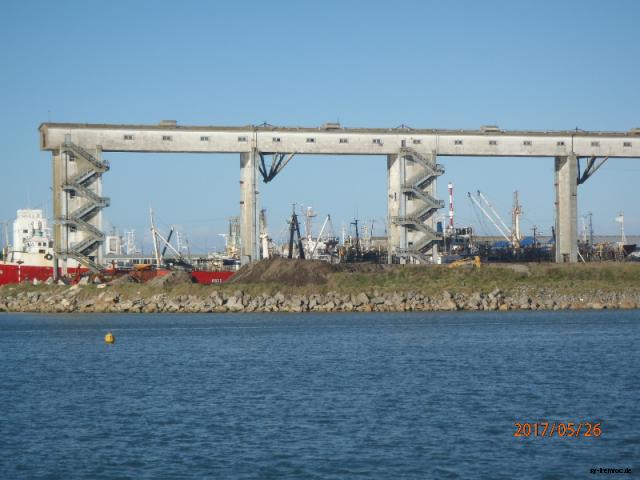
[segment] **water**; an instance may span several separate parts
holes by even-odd
[[[603,311],[593,312],[516,313],[232,315],[0,315],[0,477],[12,479],[191,478],[389,479],[394,478],[583,478],[592,468],[628,467],[640,473],[640,311]],[[601,438],[514,438],[514,421],[546,420],[569,421],[592,420],[602,422]],[[116,334],[116,345],[105,345],[102,338],[109,328]]]

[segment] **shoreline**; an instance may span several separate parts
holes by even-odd
[[[640,293],[624,292],[585,292],[581,294],[564,294],[524,290],[504,292],[497,288],[487,293],[478,291],[469,293],[444,291],[439,295],[430,296],[415,292],[379,292],[341,293],[333,291],[311,294],[283,293],[250,293],[239,288],[233,291],[214,289],[209,292],[204,289],[190,294],[156,289],[156,293],[124,291],[115,287],[76,286],[57,286],[40,289],[36,287],[26,288],[19,287],[0,290],[0,312],[22,313],[242,313],[361,312],[429,312],[452,311],[597,310],[606,309],[631,309],[640,308]]]
[[[454,269],[443,266],[419,266],[352,264],[335,266],[317,261],[269,259],[244,267],[228,282],[210,285],[194,284],[186,273],[177,270],[146,283],[139,283],[130,276],[120,277],[108,283],[90,283],[86,277],[78,284],[70,286],[59,283],[5,285],[0,287],[0,312],[65,313],[150,313],[305,312],[384,312],[568,310],[632,309],[640,308],[640,263],[628,264],[609,263],[577,265],[535,264],[494,264]]]

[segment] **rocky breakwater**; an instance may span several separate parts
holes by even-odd
[[[102,288],[75,285],[51,287],[45,291],[34,290],[4,289],[0,292],[0,311],[9,312],[66,313],[76,312],[159,313],[191,312],[196,313],[225,312],[398,312],[413,311],[418,312],[466,310],[475,311],[599,309],[607,308],[627,309],[640,307],[640,294],[610,293],[591,292],[583,295],[567,295],[541,291],[534,292],[523,290],[507,292],[496,289],[490,292],[452,292],[445,290],[438,294],[430,296],[417,292],[385,292],[373,291],[354,294],[344,294],[337,291],[313,294],[293,294],[284,292],[252,294],[240,289],[229,291],[213,287],[199,290],[197,294],[179,294],[161,290],[151,294],[140,295],[120,291],[115,287],[106,286]]]
[[[52,284],[9,286],[0,287],[0,311],[54,313],[73,312],[156,313],[192,312],[196,313],[219,312],[390,312],[547,310],[590,309],[623,309],[640,308],[640,265],[589,265],[567,266],[525,264],[491,265],[479,269],[455,270],[442,266],[417,266],[357,264],[331,265],[325,262],[275,258],[246,265],[228,283],[208,286],[192,284],[189,274],[177,270],[141,285],[133,276],[120,277],[108,283],[90,284],[87,278],[76,285]]]

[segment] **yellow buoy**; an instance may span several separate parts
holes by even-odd
[[[105,336],[104,341],[105,339],[105,343],[110,344],[114,344],[115,342],[115,338],[112,332],[108,332]]]

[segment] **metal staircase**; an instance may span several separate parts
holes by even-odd
[[[432,210],[436,210],[444,207],[444,201],[435,198],[429,193],[425,190],[422,190],[416,187],[415,184],[406,184],[401,187],[402,193],[418,198],[423,201],[426,206],[422,214],[417,215],[421,217]]]
[[[65,140],[61,147],[61,153],[65,153],[80,157],[92,164],[95,169],[100,172],[103,173],[109,170],[109,163],[106,161],[102,161],[98,159],[84,148],[69,141]]]
[[[396,217],[392,217],[392,221],[394,221],[398,224],[402,226],[409,226],[424,233],[425,235],[434,237],[438,237],[438,233],[433,229],[422,221],[419,217],[409,216],[400,216]]]
[[[436,177],[444,174],[444,167],[440,165],[429,159],[414,149],[410,147],[404,147],[400,148],[400,156],[405,157],[410,157],[415,162],[419,163],[424,169],[426,174],[432,177]]]
[[[66,252],[67,256],[76,260],[81,264],[87,267],[91,271],[95,273],[101,272],[104,268],[103,266],[97,263],[89,257],[72,250]]]
[[[81,198],[83,203],[65,216],[58,219],[60,224],[72,227],[83,234],[82,238],[64,250],[58,253],[76,260],[94,272],[98,272],[103,269],[94,259],[96,251],[101,247],[105,237],[98,227],[89,222],[104,208],[109,207],[110,199],[99,195],[90,188],[101,176],[105,172],[109,170],[109,164],[105,161],[101,161],[85,149],[66,140],[61,147],[61,153],[66,153],[74,160],[84,162],[86,167],[78,173],[67,179],[66,183],[62,184],[62,189],[77,198]]]
[[[404,146],[400,150],[400,156],[412,162],[419,167],[417,172],[402,185],[400,190],[409,200],[413,200],[411,210],[403,216],[392,217],[391,221],[398,225],[409,229],[420,234],[413,242],[410,247],[399,249],[397,253],[402,256],[409,256],[421,262],[428,262],[430,251],[442,237],[441,233],[436,232],[428,223],[439,208],[444,208],[444,201],[435,198],[430,192],[431,187],[437,178],[445,172],[443,166],[435,163],[435,153],[425,156],[412,148]]]
[[[95,226],[85,221],[78,217],[73,216],[69,216],[62,219],[61,223],[68,225],[71,225],[77,229],[84,230],[90,232],[93,237],[101,241],[104,240],[104,234]]]

